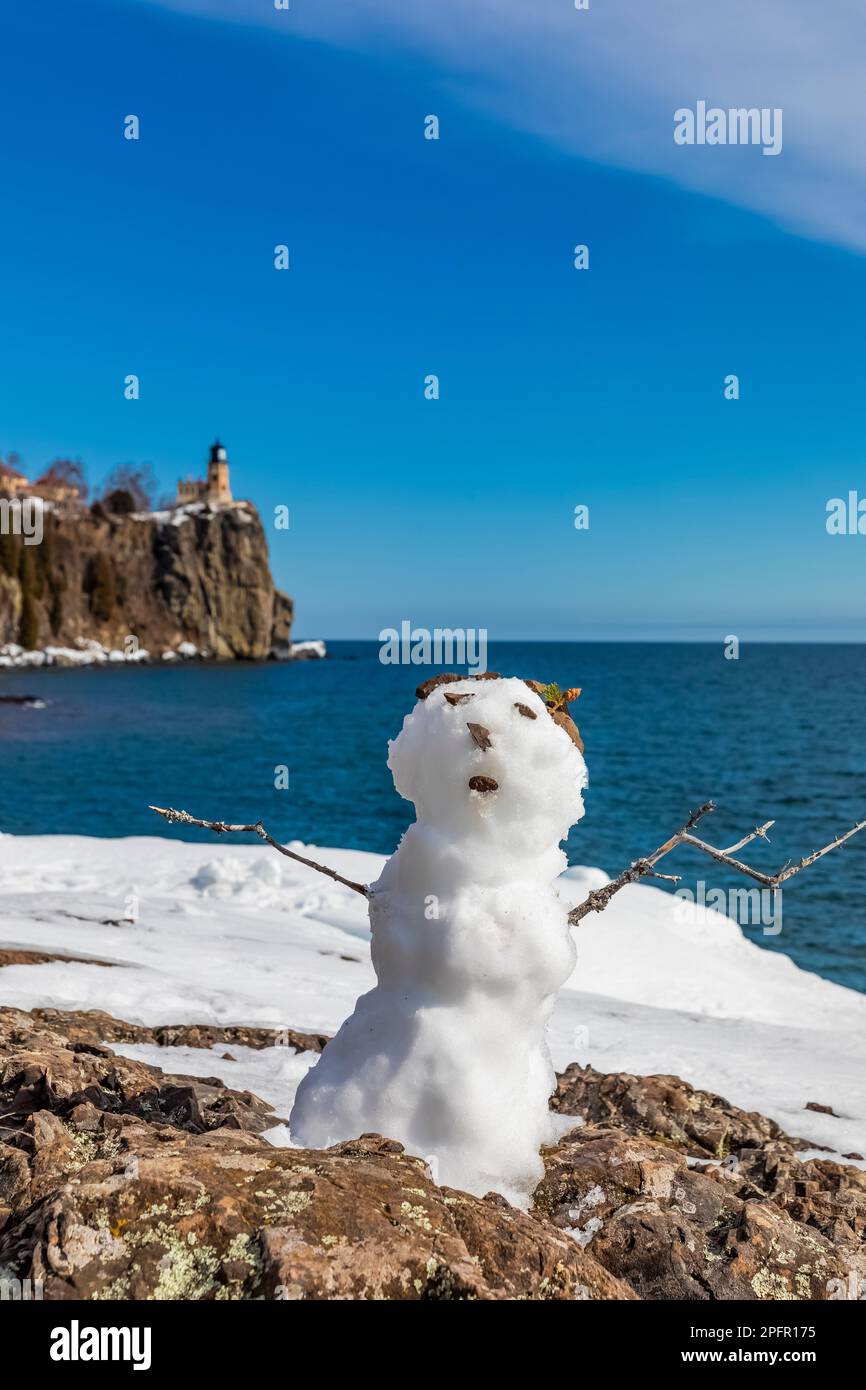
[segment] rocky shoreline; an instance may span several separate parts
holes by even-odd
[[[783,1300],[857,1297],[866,1285],[866,1172],[831,1158],[801,1156],[810,1147],[761,1115],[745,1112],[672,1076],[605,1075],[575,1064],[562,1073],[551,1107],[562,1117],[563,1137],[544,1154],[546,1172],[527,1214],[493,1193],[481,1198],[436,1185],[426,1164],[386,1136],[368,1135],[323,1151],[277,1148],[261,1135],[284,1119],[253,1093],[233,1091],[218,1079],[175,1075],[118,1055],[110,1044],[142,1042],[191,1047],[273,1047],[272,1030],[183,1025],[144,1029],[99,1012],[0,1009],[0,1279],[38,1288],[45,1299],[590,1299]],[[296,1051],[322,1050],[326,1036],[286,1030],[279,1040]]]
[[[179,642],[176,647],[165,649],[156,658],[146,649],[132,648],[128,650],[106,647],[95,639],[78,638],[72,647],[48,646],[27,651],[15,642],[0,646],[0,668],[91,667],[126,665],[146,665],[164,663],[210,662],[228,660],[188,642]],[[294,642],[289,640],[282,646],[272,648],[266,659],[280,661],[323,659],[327,655],[325,643],[321,640]]]

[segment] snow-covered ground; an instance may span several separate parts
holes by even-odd
[[[365,900],[260,845],[196,844],[158,838],[0,837],[0,943],[113,961],[115,970],[79,960],[0,969],[0,1004],[105,1010],[121,1019],[152,1025],[188,1022],[253,1025],[286,1028],[333,1032],[351,1010],[357,995],[373,986]],[[576,931],[578,967],[557,1001],[548,1041],[558,1070],[576,1059],[604,1071],[672,1072],[735,1103],[770,1115],[789,1131],[837,1152],[866,1151],[866,997],[798,969],[787,957],[752,945],[734,922],[710,910],[697,909],[695,923],[683,924],[672,896],[652,886],[624,888],[602,915],[587,917]],[[278,1045],[260,1052],[233,1046],[207,1050],[129,1046],[121,1050],[172,1071],[219,1076],[230,1086],[255,1090],[287,1116],[298,1081],[315,1058]],[[357,880],[374,881],[384,861],[378,854],[291,846]],[[574,868],[560,879],[562,899],[571,906],[607,879],[599,870]],[[836,1116],[807,1111],[808,1100],[831,1106]]]

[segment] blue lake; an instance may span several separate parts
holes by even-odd
[[[0,830],[15,834],[74,833],[98,836],[161,834],[208,840],[207,832],[169,829],[147,810],[148,803],[179,806],[207,819],[263,820],[277,837],[390,853],[411,818],[413,809],[394,792],[385,753],[429,668],[382,665],[376,643],[332,642],[327,661],[67,670],[0,671],[0,693],[32,693],[47,702],[43,710],[0,704]],[[776,819],[770,844],[750,844],[743,857],[768,872],[815,849],[866,815],[866,647],[850,645],[743,645],[738,661],[724,659],[722,644],[521,643],[491,643],[487,665],[494,671],[584,687],[572,711],[584,737],[590,778],[585,815],[567,844],[570,861],[601,866],[611,874],[662,843],[703,800],[714,799],[720,809],[702,823],[704,837],[726,846],[765,820]],[[866,830],[786,885],[782,933],[768,937],[759,924],[744,928],[760,945],[788,953],[801,966],[866,991]],[[741,876],[718,872],[708,859],[687,848],[666,861],[687,887],[702,878],[708,889],[749,886]],[[289,767],[289,790],[274,789],[275,767]]]

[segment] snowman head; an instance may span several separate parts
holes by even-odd
[[[422,697],[405,720],[399,736],[390,744],[388,761],[398,792],[416,806],[417,824],[453,842],[455,850],[478,851],[479,861],[496,871],[499,852],[511,860],[538,855],[556,847],[584,812],[582,791],[587,781],[586,765],[575,735],[567,732],[568,717],[552,711],[538,693],[543,687],[516,678],[486,678],[432,680],[418,690]]]

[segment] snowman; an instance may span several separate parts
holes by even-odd
[[[418,688],[419,700],[388,750],[396,790],[416,807],[416,818],[370,891],[371,953],[378,984],[364,996],[299,1087],[289,1122],[293,1141],[319,1149],[373,1130],[401,1141],[407,1150],[428,1160],[438,1182],[480,1195],[493,1189],[524,1208],[543,1173],[540,1147],[554,1138],[548,1103],[556,1078],[544,1036],[556,993],[574,970],[575,949],[554,882],[567,865],[560,843],[584,812],[582,794],[587,778],[580,737],[564,706],[580,692],[487,675],[473,678],[438,676]]]

